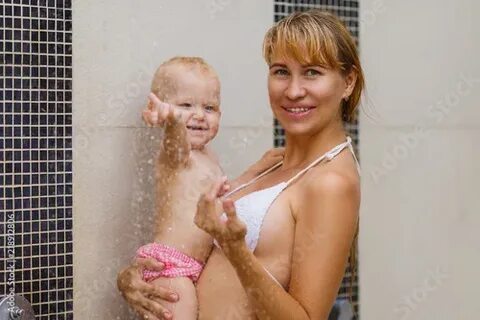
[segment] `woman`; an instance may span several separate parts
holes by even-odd
[[[272,111],[284,129],[286,142],[284,160],[250,182],[235,189],[221,200],[217,196],[223,185],[219,182],[199,200],[195,224],[212,235],[216,243],[197,284],[199,319],[327,319],[340,285],[357,227],[360,199],[359,174],[350,139],[346,137],[342,120],[352,120],[363,89],[364,79],[354,41],[342,23],[333,15],[316,10],[294,13],[273,26],[266,35],[264,42],[264,56],[269,66],[268,89]],[[138,261],[119,275],[119,287],[127,300],[140,314],[149,319],[168,319],[168,311],[160,304],[161,300],[175,301],[167,288],[156,291],[140,279],[139,267],[162,268],[153,261]],[[221,216],[221,210],[216,209],[216,202],[221,202],[227,217]]]

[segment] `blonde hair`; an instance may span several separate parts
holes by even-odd
[[[355,86],[348,100],[343,102],[342,109],[342,116],[345,121],[354,122],[356,115],[356,109],[360,101],[365,82],[355,42],[342,21],[336,15],[317,9],[301,12],[296,12],[281,20],[269,29],[264,39],[263,48],[263,54],[267,63],[271,65],[274,55],[293,58],[303,64],[315,64],[339,71],[345,76],[354,70],[357,75]]]
[[[164,62],[158,67],[154,75],[151,85],[151,92],[155,93],[158,96],[160,100],[168,100],[168,96],[175,93],[175,88],[174,73],[169,72],[169,67],[178,65],[197,70],[207,75],[209,75],[215,78],[220,86],[220,82],[217,74],[213,68],[201,57],[181,56],[176,56]]]

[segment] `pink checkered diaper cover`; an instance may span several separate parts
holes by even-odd
[[[189,277],[193,282],[197,281],[203,269],[203,264],[191,257],[190,257],[176,249],[159,243],[150,243],[139,248],[136,253],[136,258],[153,258],[165,265],[165,267],[160,271],[155,271],[144,268],[143,273],[143,279],[148,282],[152,281],[160,277],[167,277],[171,278],[178,277]]]

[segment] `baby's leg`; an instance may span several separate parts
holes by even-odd
[[[184,277],[166,278],[168,277],[161,277],[151,282],[154,286],[168,288],[172,291],[177,293],[180,299],[175,303],[173,303],[162,301],[162,305],[172,312],[173,316],[173,319],[186,320],[197,320],[198,306],[196,293],[196,289],[191,279]]]

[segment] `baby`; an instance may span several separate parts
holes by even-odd
[[[209,190],[213,182],[223,176],[223,172],[215,155],[205,146],[217,135],[220,118],[220,84],[216,71],[202,59],[197,57],[175,57],[160,65],[153,78],[148,106],[143,112],[143,120],[151,126],[162,126],[164,131],[155,171],[156,187],[156,220],[154,234],[154,242],[137,249],[137,258],[154,258],[166,266],[161,272],[144,269],[143,280],[150,281],[156,286],[169,287],[182,297],[177,303],[165,305],[172,312],[175,319],[197,319],[197,302],[195,284],[212,249],[212,238],[194,224],[197,203],[201,194]],[[282,159],[284,148],[277,148],[266,153],[260,161],[253,165],[241,176],[228,184],[225,183],[223,192],[256,176]]]

